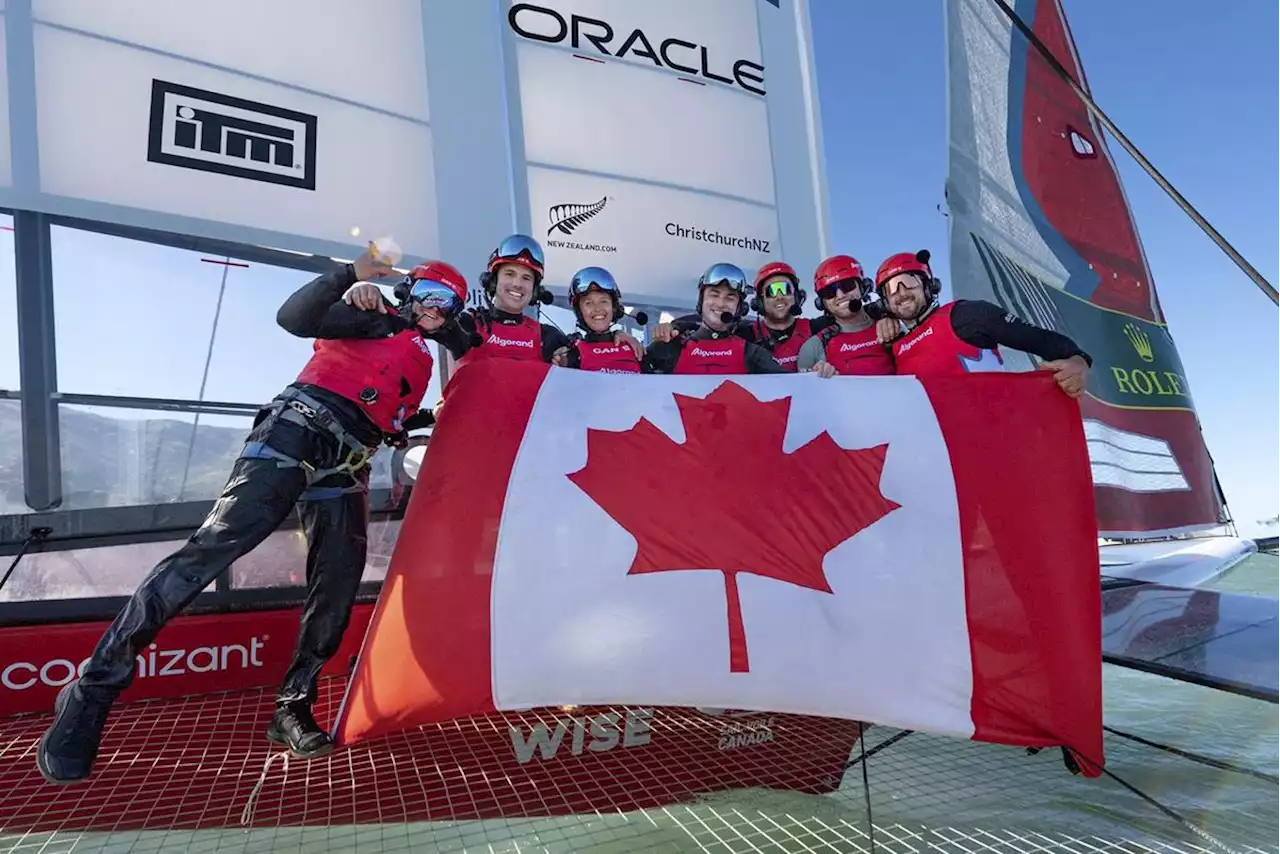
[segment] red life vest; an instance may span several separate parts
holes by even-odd
[[[406,330],[394,335],[375,339],[319,339],[314,342],[314,354],[297,377],[297,382],[318,386],[352,401],[363,411],[373,424],[386,433],[400,432],[403,420],[417,412],[431,380],[433,364],[429,343],[417,330]]]
[[[541,326],[538,322],[527,316],[522,316],[518,324],[495,323],[478,314],[475,316],[476,332],[482,340],[480,345],[471,349],[458,361],[457,368],[478,360],[494,358],[521,360],[542,360]]]
[[[738,375],[747,373],[746,366],[746,341],[734,335],[718,339],[686,339],[676,362],[673,374],[715,374]]]
[[[625,344],[616,344],[612,340],[593,342],[577,337],[573,343],[579,355],[579,369],[589,371],[612,373],[640,373],[640,364],[631,347]]]
[[[796,372],[798,368],[798,356],[803,344],[813,335],[809,318],[798,318],[795,322],[787,336],[781,340],[774,339],[765,323],[760,320],[755,321],[754,329],[757,342],[768,348],[775,361],[782,367],[791,372]]]
[[[951,311],[954,303],[949,303],[934,310],[925,321],[894,342],[893,349],[898,374],[907,375],[944,375],[970,372],[1003,370],[1003,360],[998,351],[979,348],[960,339],[955,333],[951,320]]]
[[[896,373],[894,358],[887,349],[876,341],[876,329],[874,325],[856,332],[843,332],[837,324],[823,329],[821,339],[824,343],[824,360],[833,366],[840,375],[892,375]]]

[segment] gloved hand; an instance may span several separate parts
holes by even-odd
[[[470,312],[463,312],[456,317],[457,325],[463,334],[467,341],[467,346],[471,348],[479,347],[483,343],[483,339],[477,332],[475,320]]]

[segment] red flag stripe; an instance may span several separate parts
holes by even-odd
[[[492,709],[490,599],[492,574],[508,484],[538,392],[549,365],[486,359],[462,369],[477,372],[469,383],[450,383],[445,406],[485,413],[485,430],[475,430],[467,419],[443,419],[435,431],[392,557],[390,572],[373,616],[360,658],[377,662],[378,673],[395,673],[397,678],[373,683],[374,668],[358,667],[335,729],[340,744],[402,730],[396,709],[430,709],[433,719],[470,715],[478,709]],[[452,615],[447,624],[407,611],[404,605],[433,600],[438,611]],[[467,511],[449,515],[446,530],[423,515],[446,501]],[[409,554],[412,573],[393,571]],[[430,589],[430,595],[408,589],[416,584]],[[452,490],[446,495],[439,494],[445,484]]]
[[[1101,599],[1090,469],[1078,404],[1060,393],[1047,371],[1017,375],[991,373],[954,378],[921,378],[948,446],[959,504],[973,682],[971,708],[975,739],[1033,746],[1070,746],[1094,764],[1102,763],[1101,654]],[[1045,628],[1071,626],[1081,635],[1067,640]],[[1042,492],[1046,482],[1069,492],[1047,496]]]

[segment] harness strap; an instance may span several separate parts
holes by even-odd
[[[310,487],[301,494],[300,501],[317,501],[335,499],[347,494],[368,491],[363,484],[357,482],[349,486]]]
[[[280,468],[300,467],[304,470],[308,486],[301,496],[302,500],[321,500],[338,497],[347,493],[367,491],[367,486],[359,481],[355,481],[349,486],[316,487],[314,484],[332,475],[341,473],[351,475],[354,471],[340,466],[322,469],[317,469],[306,462],[295,459],[262,442],[246,442],[239,456],[240,459],[275,459]]]
[[[275,459],[280,467],[301,467],[306,474],[308,489],[304,497],[320,498],[322,492],[330,497],[353,491],[364,491],[365,487],[358,482],[352,487],[312,488],[315,483],[335,474],[352,474],[367,466],[378,449],[363,444],[343,428],[323,404],[301,391],[292,389],[276,397],[270,405],[272,411],[278,413],[279,418],[310,428],[318,428],[332,435],[346,452],[336,466],[319,469],[306,461],[293,458],[262,442],[246,442],[239,458]],[[339,491],[329,496],[334,489]]]

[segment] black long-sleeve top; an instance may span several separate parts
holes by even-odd
[[[989,349],[1001,346],[1031,354],[1045,360],[1059,360],[1079,356],[1092,366],[1092,358],[1070,338],[1053,330],[1028,324],[996,304],[983,300],[957,300],[952,304],[950,320],[953,330],[961,340],[978,348]]]
[[[411,324],[396,313],[393,306],[384,300],[389,310],[385,313],[363,310],[347,304],[342,298],[346,291],[358,281],[353,265],[346,264],[307,283],[288,297],[277,312],[277,324],[294,336],[319,339],[370,339],[387,337],[411,328]],[[346,427],[368,444],[375,444],[382,439],[380,434],[355,403],[322,388],[308,384],[301,384],[307,392],[334,410]],[[423,332],[423,337],[441,343],[457,358],[468,348],[470,335],[456,323],[451,323],[432,333]],[[435,421],[430,409],[422,409],[406,420],[403,427],[406,431],[428,426]]]
[[[477,320],[497,325],[514,326],[523,322],[525,315],[508,313],[494,308],[489,309],[473,309],[463,313],[459,319],[463,333],[456,345],[461,348],[461,352],[455,351],[453,344],[445,343],[454,357],[459,358],[479,342],[473,335]],[[540,322],[541,357],[544,362],[550,363],[556,351],[571,344],[569,338],[559,327]]]

